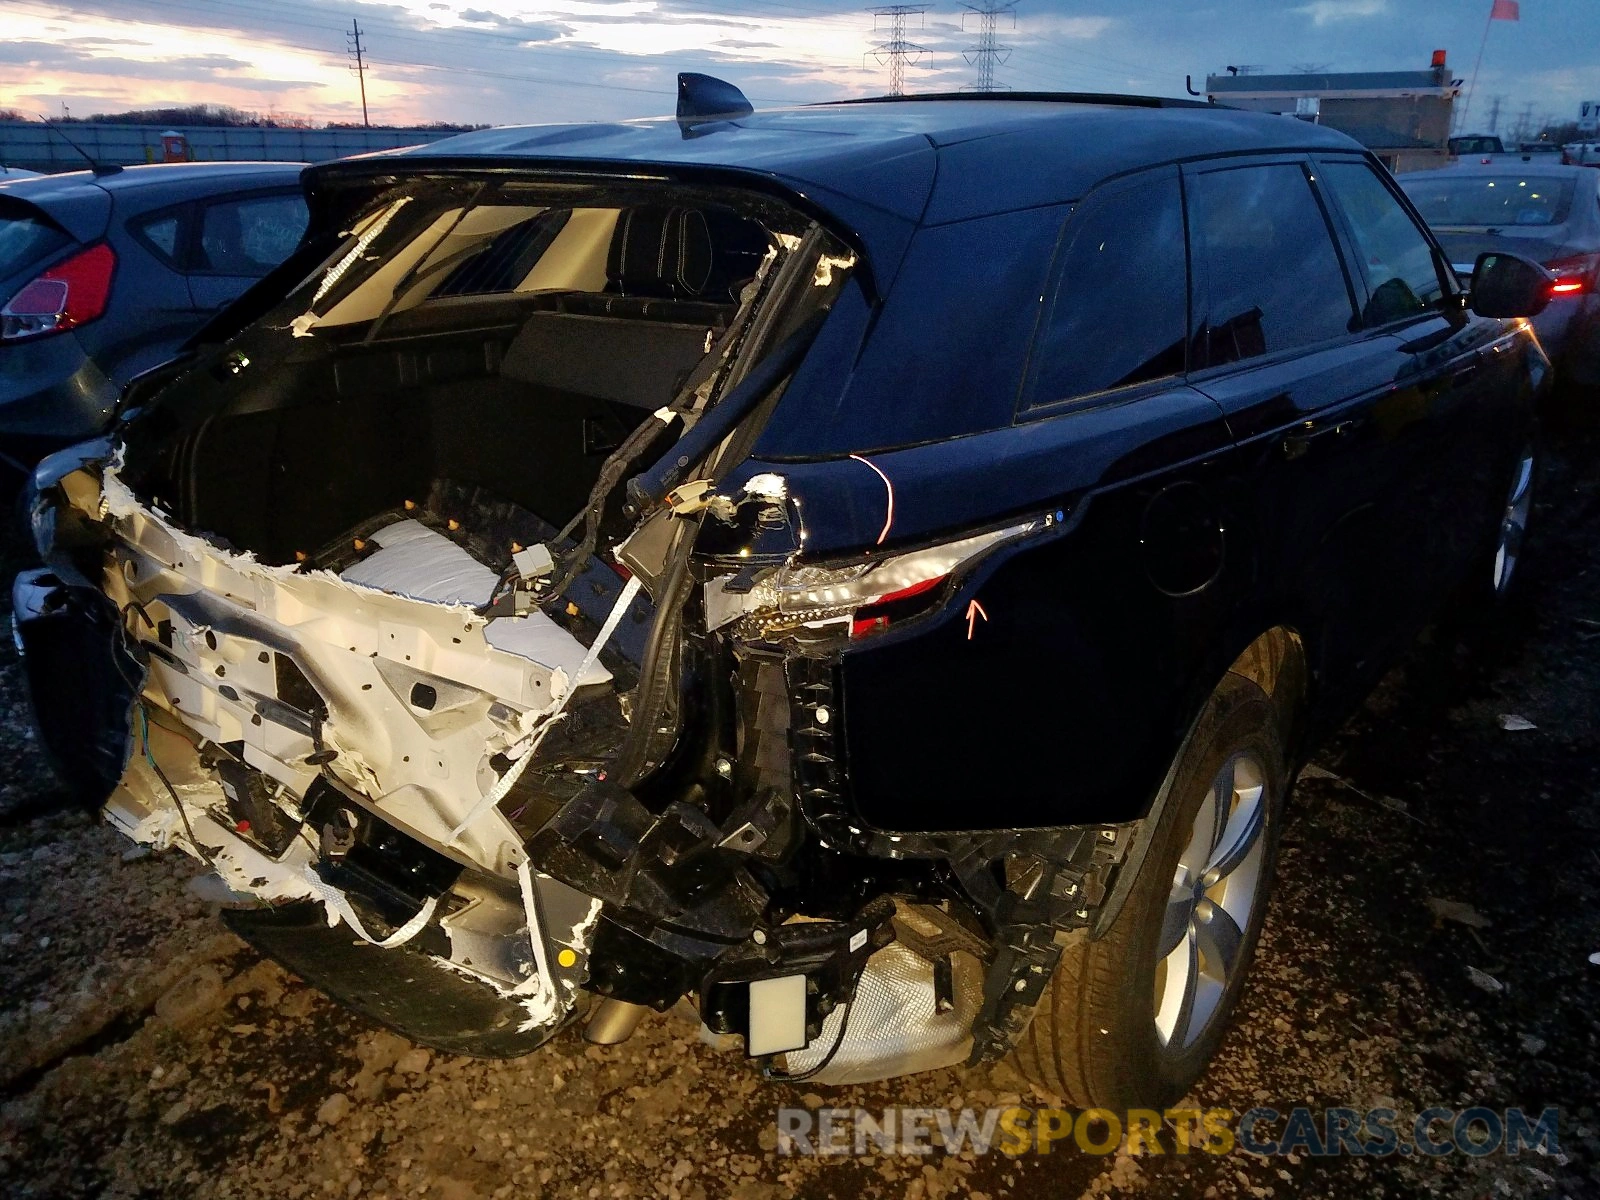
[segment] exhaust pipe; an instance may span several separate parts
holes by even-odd
[[[597,1045],[615,1045],[626,1041],[634,1032],[647,1010],[646,1006],[610,998],[601,1002],[587,1022],[583,1036],[587,1042]]]

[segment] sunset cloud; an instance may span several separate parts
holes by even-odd
[[[205,102],[326,121],[360,119],[360,102],[345,50],[350,20],[359,20],[370,65],[366,87],[374,120],[397,124],[443,120],[493,123],[613,119],[671,111],[677,71],[705,70],[737,82],[760,106],[880,94],[888,74],[871,50],[885,35],[859,0],[354,0],[333,7],[308,0],[6,0],[7,40],[0,44],[0,105],[59,114]],[[996,77],[1014,89],[1137,92],[1182,96],[1184,80],[1242,61],[1288,71],[1296,62],[1325,62],[1332,71],[1424,67],[1434,48],[1447,47],[1458,72],[1466,72],[1482,34],[1487,1],[1467,0],[1211,0],[1203,5],[1147,0],[1023,0],[998,32],[1009,52]],[[1529,102],[1558,116],[1600,95],[1600,70],[1591,47],[1600,42],[1600,5],[1593,0],[1529,0],[1520,22],[1492,29],[1479,95],[1504,94],[1509,112]],[[977,38],[976,21],[954,0],[939,0],[907,35],[929,51],[907,69],[908,89],[953,91],[971,83],[976,73],[964,55]]]

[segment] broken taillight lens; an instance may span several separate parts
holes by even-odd
[[[877,601],[852,613],[849,633],[852,639],[859,639],[887,629],[894,619],[904,620],[931,607],[937,598],[935,594],[950,577],[946,574],[926,579],[880,597]]]
[[[764,641],[785,637],[812,639],[868,637],[936,607],[945,594],[944,585],[996,547],[1048,527],[1060,518],[1051,515],[910,552],[839,566],[787,564],[757,578],[746,592],[734,591],[731,576],[707,584],[707,617],[712,629],[738,620],[737,633],[743,637]]]
[[[62,332],[95,320],[106,311],[117,260],[114,250],[101,242],[84,250],[42,273],[15,293],[0,312],[0,342],[21,341]]]

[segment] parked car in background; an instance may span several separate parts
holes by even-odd
[[[41,463],[31,515],[46,567],[18,576],[13,610],[45,746],[74,764],[91,801],[135,841],[191,851],[257,906],[229,909],[229,926],[310,982],[425,1044],[457,1053],[515,1056],[580,1020],[593,1042],[624,1040],[645,1012],[689,1003],[770,1078],[857,1082],[1016,1054],[1027,1077],[1083,1106],[1173,1103],[1203,1070],[1246,983],[1294,774],[1444,598],[1469,581],[1486,597],[1510,586],[1529,511],[1535,413],[1550,367],[1521,317],[1548,302],[1548,272],[1511,254],[1486,255],[1465,288],[1379,161],[1346,135],[1302,121],[1175,100],[1028,95],[912,97],[757,113],[726,83],[685,76],[677,120],[499,129],[310,169],[313,226],[292,264],[206,328],[188,357],[136,383],[114,435]]]
[[[123,386],[134,376],[167,360],[203,322],[288,256],[305,232],[306,206],[298,181],[303,164],[226,163],[140,166],[114,171],[85,171],[23,179],[0,186],[0,487],[17,482],[45,454],[104,430]]]
[[[1545,162],[1503,162],[1486,167],[1467,165],[1402,176],[1399,181],[1443,245],[1458,275],[1468,277],[1480,253],[1507,250],[1543,263],[1552,272],[1551,303],[1533,322],[1542,344],[1563,377],[1584,386],[1600,385],[1600,171]]]
[[[1448,152],[1452,159],[1473,156],[1504,154],[1505,149],[1499,136],[1484,134],[1450,136],[1447,143]]]
[[[1580,166],[1600,167],[1600,141],[1582,141],[1566,144],[1563,148],[1563,163]]]

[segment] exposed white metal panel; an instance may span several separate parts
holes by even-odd
[[[274,654],[292,657],[330,709],[320,731],[323,746],[337,754],[323,769],[372,802],[385,819],[434,846],[506,875],[522,855],[520,839],[501,814],[489,811],[454,841],[459,824],[497,784],[492,756],[517,748],[571,689],[566,662],[576,671],[587,652],[548,618],[486,620],[467,606],[444,599],[447,589],[477,582],[465,564],[441,553],[397,559],[392,576],[380,562],[373,577],[442,598],[433,602],[342,579],[328,572],[269,566],[182,531],[139,502],[112,470],[104,478],[104,505],[119,539],[104,582],[119,607],[135,599],[156,626],[170,621],[168,658],[154,657],[145,696],[213,743],[243,743],[245,761],[299,793],[319,769],[305,761],[314,748],[309,737],[270,703],[277,695]],[[493,574],[440,534],[398,543],[438,551],[435,537],[491,579]],[[433,678],[438,701],[432,709],[410,703],[417,675]],[[422,579],[423,558],[433,575]],[[417,569],[408,581],[405,562]]]
[[[382,548],[341,573],[342,580],[431,603],[480,606],[490,601],[500,578],[450,539],[415,520],[403,520],[378,531],[369,539]],[[493,619],[483,633],[490,645],[575,676],[586,655],[586,648],[545,614],[535,609],[523,615]],[[609,682],[611,674],[596,662],[576,681],[579,686]]]

